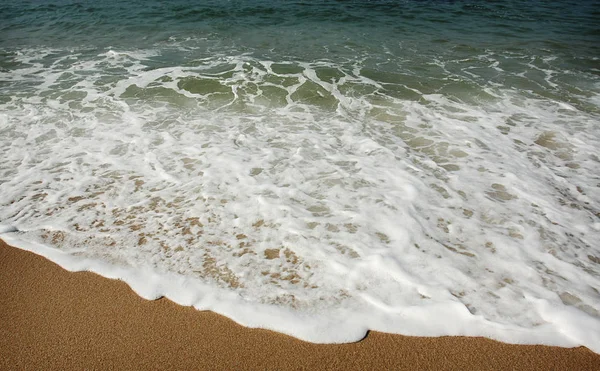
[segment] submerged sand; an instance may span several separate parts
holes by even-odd
[[[0,369],[302,369],[385,369],[404,370],[427,369],[491,369],[556,370],[600,370],[600,356],[583,347],[571,349],[543,346],[510,345],[483,338],[449,337],[432,338],[410,337],[372,332],[359,343],[332,345],[311,344],[268,330],[247,328],[215,313],[179,306],[165,299],[150,301],[140,298],[123,282],[104,278],[89,272],[72,273],[37,255],[7,245],[0,240]]]

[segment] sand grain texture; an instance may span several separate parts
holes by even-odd
[[[86,272],[71,273],[35,254],[11,247],[0,241],[0,370],[23,369],[276,369],[392,369],[396,370],[443,369],[600,370],[600,356],[584,348],[567,349],[554,347],[509,345],[486,339],[457,337],[429,338],[409,337],[372,332],[362,341],[352,344],[320,345],[303,342],[288,336],[266,330],[245,328],[226,318],[211,312],[201,312],[192,308],[179,306],[165,299],[147,301],[137,296],[125,283]]]

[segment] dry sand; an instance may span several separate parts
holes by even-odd
[[[386,369],[401,370],[432,369],[505,370],[512,369],[535,370],[600,370],[600,356],[583,347],[574,349],[540,346],[509,345],[486,339],[457,337],[428,338],[410,337],[372,332],[359,343],[336,345],[320,345],[303,342],[291,337],[266,330],[245,328],[222,316],[177,305],[165,299],[147,301],[139,297],[123,282],[107,279],[88,272],[72,273],[37,255],[8,246],[0,240],[0,369],[217,369]]]

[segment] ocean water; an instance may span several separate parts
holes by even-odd
[[[334,343],[360,340],[368,330],[423,336],[459,335],[484,336],[508,342],[569,346],[584,345],[600,353],[600,1],[592,1],[222,1],[43,1],[0,2],[0,239],[45,256],[70,270],[89,270],[126,281],[140,296],[150,299],[165,296],[178,303],[223,314],[246,326],[268,328],[312,342]]]

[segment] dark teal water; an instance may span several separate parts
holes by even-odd
[[[0,6],[0,38],[3,47],[43,46],[56,47],[67,47],[71,46],[97,48],[132,46],[143,48],[169,42],[170,38],[193,38],[196,43],[202,38],[206,43],[197,46],[233,48],[246,52],[261,53],[269,52],[298,57],[312,58],[311,52],[340,52],[349,47],[371,47],[370,53],[387,46],[393,52],[409,48],[417,48],[424,54],[442,49],[469,48],[495,48],[515,51],[554,50],[584,58],[598,56],[600,5],[598,1],[377,1],[179,1],[156,1],[38,1],[4,2]]]

